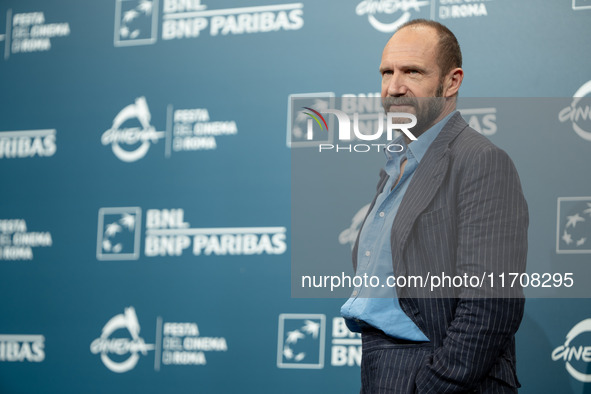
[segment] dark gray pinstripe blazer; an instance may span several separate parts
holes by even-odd
[[[402,201],[391,231],[391,239],[394,275],[420,275],[424,277],[435,274],[461,275],[465,273],[482,277],[483,273],[524,272],[527,252],[528,211],[516,170],[507,154],[468,126],[458,112],[450,120],[429,148],[416,171]],[[524,302],[521,289],[510,292],[491,289],[486,283],[482,289],[455,289],[453,294],[439,290],[435,293],[417,288],[397,288],[401,307],[433,343],[434,350],[416,373],[416,390],[420,393],[445,393],[470,391],[487,392],[502,392],[504,387],[519,387],[515,372],[515,350],[514,337],[523,316]],[[378,190],[378,195],[386,184],[387,176],[382,169]],[[353,251],[353,264],[356,269],[358,239]]]

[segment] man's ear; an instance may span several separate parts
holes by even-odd
[[[456,68],[451,70],[446,76],[444,82],[444,97],[451,97],[456,96],[459,89],[463,80],[464,73],[461,68]]]

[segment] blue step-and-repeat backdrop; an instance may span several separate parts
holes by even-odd
[[[530,210],[528,272],[585,272],[591,264],[591,117],[589,105],[575,97],[591,96],[591,0],[367,0],[282,2],[278,0],[53,0],[1,0],[0,7],[0,393],[358,393],[361,339],[347,330],[338,312],[344,298],[292,298],[291,261],[292,152],[301,148],[301,131],[291,125],[289,99],[298,96],[372,97],[380,88],[378,68],[383,47],[395,28],[411,18],[432,18],[445,24],[457,35],[463,50],[465,77],[460,96],[497,98],[499,104],[469,105],[461,113],[472,126],[508,152],[518,168]],[[517,338],[518,372],[525,393],[591,393],[591,306],[591,290],[577,298],[531,297]],[[310,200],[337,210],[331,225],[309,229],[323,239],[322,256],[337,256],[344,271],[351,272],[350,245],[378,178],[378,168],[362,177],[342,201]],[[515,98],[548,99],[532,117],[532,126],[515,125],[515,116],[504,103]]]

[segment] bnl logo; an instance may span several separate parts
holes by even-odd
[[[281,314],[279,318],[277,366],[283,368],[320,369],[324,368],[324,354],[326,323],[324,314]]]
[[[341,141],[352,141],[351,129],[356,139],[364,141],[374,141],[382,138],[384,131],[384,117],[379,114],[377,119],[378,123],[377,131],[373,133],[365,133],[360,130],[360,122],[358,113],[353,113],[353,124],[351,128],[351,118],[343,111],[332,109],[323,109],[322,113],[335,115],[338,121],[338,139]],[[408,113],[400,113],[388,112],[386,115],[386,132],[388,141],[393,141],[394,131],[399,130],[407,136],[411,141],[418,140],[409,130],[417,124],[417,119],[415,115]],[[305,115],[309,116],[307,124],[306,140],[314,140],[314,123],[315,121],[322,130],[328,130],[327,122],[320,112],[310,107],[303,107]],[[401,119],[411,120],[400,123]]]
[[[591,253],[591,197],[558,197],[557,216],[557,234],[556,253]]]
[[[114,47],[126,46],[147,45],[156,42],[158,12],[158,0],[116,0],[115,18]]]
[[[587,10],[591,9],[591,0],[572,0],[572,9],[575,10]]]
[[[100,208],[98,218],[97,243],[97,260],[137,260],[139,256],[141,217],[141,208],[137,207],[111,207],[109,208]]]

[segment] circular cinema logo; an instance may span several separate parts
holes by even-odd
[[[411,19],[413,11],[417,13],[421,11],[421,7],[429,6],[431,1],[425,0],[364,0],[359,3],[356,8],[356,14],[360,16],[367,15],[369,23],[377,30],[383,33],[392,33],[397,30],[400,26],[407,22]]]
[[[557,361],[561,360],[565,362],[565,368],[573,378],[585,383],[591,382],[591,374],[586,373],[591,365],[591,345],[586,346],[579,344],[580,340],[576,340],[576,338],[586,333],[591,333],[591,318],[582,321],[575,325],[567,334],[564,344],[555,348],[551,355],[553,361]],[[573,364],[577,365],[577,369]]]
[[[124,314],[119,314],[110,319],[103,328],[101,336],[92,342],[90,347],[92,354],[100,354],[101,360],[106,367],[110,370],[117,373],[123,373],[133,369],[137,364],[140,357],[140,353],[145,356],[149,350],[154,350],[154,344],[146,344],[143,338],[139,336],[140,331],[140,327],[136,313],[134,308],[130,306],[124,310]],[[113,334],[119,330],[126,330],[131,337],[114,337]]]
[[[113,120],[112,127],[104,132],[101,138],[102,145],[111,145],[114,155],[124,162],[134,162],[144,157],[147,153],[152,143],[156,143],[159,139],[164,138],[164,132],[156,131],[154,127],[150,124],[151,116],[145,97],[139,97],[131,104],[122,109]]]
[[[591,107],[589,99],[581,100],[587,96],[591,95],[591,80],[584,84],[575,92],[571,104],[559,112],[559,122],[565,122],[570,121],[573,129],[577,135],[586,140],[591,142]]]

